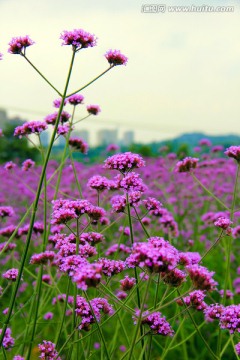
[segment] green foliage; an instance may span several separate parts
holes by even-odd
[[[33,160],[37,160],[38,156],[38,152],[36,149],[29,147],[29,144],[26,138],[19,139],[13,136],[15,125],[7,124],[4,129],[3,134],[3,135],[5,135],[0,138],[0,163],[4,163],[8,161],[22,162],[23,161],[29,158]]]

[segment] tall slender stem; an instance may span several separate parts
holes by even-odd
[[[6,332],[7,327],[10,321],[12,314],[16,298],[23,272],[25,264],[32,235],[33,227],[35,219],[41,192],[45,174],[47,166],[51,152],[61,115],[64,104],[64,100],[66,96],[67,91],[71,75],[75,56],[75,52],[73,52],[70,65],[65,87],[62,99],[54,129],[50,142],[47,152],[42,170],[41,175],[38,186],[32,212],[28,234],[26,240],[25,246],[22,257],[18,276],[12,296],[10,300],[8,315],[2,329],[0,340],[0,344],[1,346]]]

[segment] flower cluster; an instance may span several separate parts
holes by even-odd
[[[124,153],[116,154],[109,157],[105,160],[105,164],[103,167],[107,169],[116,170],[118,170],[123,173],[126,173],[133,170],[135,168],[139,168],[145,166],[145,163],[141,156],[137,154],[134,154],[130,152],[126,152]]]
[[[6,217],[10,217],[14,215],[14,211],[12,207],[8,206],[0,206],[0,217],[2,218]]]
[[[148,324],[153,334],[161,335],[166,336],[173,336],[174,334],[174,332],[170,325],[166,320],[166,317],[164,316],[159,312],[155,312],[145,317],[145,316],[144,312],[143,315],[142,324]]]
[[[26,48],[34,44],[34,41],[30,39],[28,35],[21,37],[13,37],[9,43],[9,47],[8,52],[12,54],[22,54],[25,52]]]
[[[209,272],[207,268],[204,267],[197,264],[192,265],[186,267],[186,268],[193,283],[194,287],[201,290],[212,291],[216,289],[217,282],[212,279],[212,276],[216,273],[212,272]]]
[[[127,64],[128,58],[124,55],[118,50],[109,50],[105,55],[105,57],[109,63],[111,65],[109,66],[125,65]]]
[[[62,45],[72,45],[72,46],[75,50],[79,50],[83,48],[86,48],[96,46],[97,41],[95,35],[89,33],[84,30],[80,29],[75,29],[71,31],[66,30],[60,35],[60,39],[63,40]]]
[[[55,344],[49,341],[43,340],[44,341],[40,344],[38,346],[40,353],[40,359],[46,360],[44,359],[53,360],[61,360],[61,359],[58,355],[58,353],[55,348],[56,346]]]
[[[47,126],[45,122],[37,121],[30,121],[32,122],[27,122],[20,126],[15,127],[14,136],[18,136],[19,138],[32,134],[39,134],[43,131],[47,129]]]
[[[69,145],[74,148],[74,149],[79,151],[84,154],[86,154],[88,150],[88,144],[82,139],[75,137],[73,137],[69,139]]]
[[[238,162],[240,162],[240,146],[230,146],[229,149],[228,147],[224,153],[225,154],[229,157],[233,158],[234,159]]]
[[[176,172],[188,172],[197,167],[197,162],[198,164],[199,159],[195,158],[187,157],[181,161],[177,162],[175,169]]]

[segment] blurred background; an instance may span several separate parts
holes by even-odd
[[[80,52],[76,58],[75,65],[69,91],[74,91],[96,76],[108,67],[104,54],[108,49],[118,49],[129,58],[127,66],[116,67],[95,83],[83,91],[85,105],[92,104],[99,104],[102,110],[99,116],[89,118],[77,127],[77,134],[89,142],[92,147],[103,146],[113,143],[129,149],[135,143],[155,150],[167,143],[196,145],[200,138],[207,137],[215,144],[221,143],[228,144],[239,143],[240,129],[239,125],[240,105],[239,100],[240,70],[240,7],[237,1],[209,0],[203,3],[185,0],[169,1],[163,0],[154,4],[164,5],[165,11],[154,11],[150,2],[135,0],[110,1],[84,0],[44,0],[37,2],[30,0],[0,0],[0,51],[3,55],[3,59],[0,63],[1,85],[0,90],[0,128],[15,126],[23,121],[34,120],[43,120],[46,115],[55,111],[51,103],[58,97],[22,57],[7,53],[8,43],[12,37],[28,34],[36,43],[26,50],[28,57],[61,92],[63,90],[72,50],[66,46],[61,46],[60,32],[80,28],[95,34],[98,39],[98,46]],[[175,10],[171,7],[192,6],[198,7],[195,11]],[[80,118],[86,114],[85,106],[81,108],[76,115]],[[210,6],[209,10],[204,10],[203,5]],[[215,11],[216,7],[221,7],[220,11]],[[48,142],[48,134],[43,141]]]

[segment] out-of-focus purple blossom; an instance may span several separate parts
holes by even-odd
[[[73,137],[69,139],[69,145],[76,150],[77,150],[84,154],[87,154],[88,148],[88,144],[82,139],[75,137]]]
[[[101,111],[101,109],[99,105],[95,105],[91,104],[92,105],[87,105],[86,108],[89,114],[97,116],[95,115],[98,115]]]
[[[222,152],[224,149],[225,148],[221,145],[216,145],[212,147],[211,150],[212,153]]]
[[[13,337],[11,335],[11,329],[9,328],[7,328],[3,339],[3,343],[2,344],[5,349],[9,349],[9,348],[13,347],[15,341]],[[2,333],[2,329],[0,329],[0,334]]]
[[[121,252],[127,254],[131,253],[131,249],[127,246],[123,244],[115,244],[111,246],[110,246],[106,252],[106,256],[108,256],[116,253],[117,252]]]
[[[4,169],[8,171],[13,169],[16,168],[17,165],[12,161],[7,162],[4,166]]]
[[[27,122],[20,126],[15,127],[14,136],[18,136],[19,138],[32,134],[39,134],[43,131],[47,129],[47,125],[45,122],[37,121],[30,121],[32,122]]]
[[[119,145],[115,144],[109,144],[106,149],[107,152],[112,152],[120,150],[119,149]]]
[[[175,172],[179,172],[180,173],[184,172],[188,172],[197,167],[197,162],[198,164],[199,159],[195,158],[187,157],[181,161],[177,162],[177,163],[175,167]]]
[[[231,290],[227,289],[226,292],[226,298],[228,299],[232,299],[234,295]],[[219,290],[219,293],[222,298],[224,297],[224,290],[222,289],[223,290]]]
[[[179,287],[185,280],[186,282],[186,273],[176,268],[172,270],[165,273],[161,273],[161,276],[164,283],[170,286],[175,287]]]
[[[33,160],[29,159],[25,160],[22,164],[22,169],[23,171],[27,171],[33,167],[34,167],[35,163]]]
[[[197,264],[193,264],[195,265],[190,265],[186,267],[187,270],[195,288],[202,290],[212,291],[216,289],[216,285],[218,285],[218,283],[212,279],[212,277],[215,273],[216,272],[211,272],[206,268]]]
[[[67,98],[67,102],[72,105],[76,106],[83,103],[84,97],[83,95],[79,94],[75,94]]]
[[[30,264],[45,264],[49,261],[53,261],[55,256],[55,253],[52,251],[48,251],[47,249],[47,251],[37,254],[32,255],[32,256],[30,260]]]
[[[72,46],[76,52],[77,51],[83,48],[93,47],[96,46],[97,42],[95,35],[89,33],[82,29],[75,29],[71,31],[64,30],[61,34],[59,39],[63,40],[62,45],[72,45]]]
[[[64,125],[59,125],[57,129],[57,134],[60,135],[67,135],[65,134],[69,133],[70,129],[71,130],[73,129],[69,127],[71,126],[68,124]]]
[[[54,112],[54,113],[47,115],[44,119],[47,124],[55,125],[56,122],[59,115],[58,112]],[[60,121],[62,124],[68,121],[71,117],[71,116],[68,112],[64,111],[62,111],[60,117]]]
[[[40,344],[38,346],[40,353],[40,359],[47,360],[45,359],[52,360],[61,360],[61,359],[58,355],[58,353],[55,348],[56,346],[55,344],[49,341],[43,340],[44,341]]]
[[[104,55],[110,65],[110,66],[125,65],[127,64],[128,58],[124,55],[118,50],[110,50]]]
[[[240,162],[240,146],[230,146],[229,149],[228,147],[224,153],[225,154],[229,157],[233,158],[234,159],[238,162]]]
[[[11,281],[15,282],[18,276],[18,269],[14,268],[7,270],[6,272],[2,274],[2,277],[10,281]]]
[[[3,55],[4,54],[0,53],[0,61],[3,60]]]
[[[30,39],[30,38],[27,34],[26,36],[20,37],[16,37],[12,38],[8,45],[9,45],[9,47],[8,52],[12,54],[24,54],[27,47],[28,47],[34,44],[34,41]]]
[[[129,276],[125,276],[124,279],[120,280],[120,285],[122,290],[125,291],[131,290],[136,283],[136,279],[134,278],[130,278]]]
[[[62,102],[62,98],[57,98],[59,99],[55,99],[53,102],[53,106],[56,108],[60,108],[60,106]],[[67,101],[68,100],[64,99],[64,107],[66,105]]]
[[[116,195],[111,198],[111,204],[114,211],[118,213],[120,212],[124,212],[127,204],[126,197],[123,195]]]
[[[10,217],[14,215],[14,211],[12,207],[10,206],[0,206],[0,217],[2,218],[6,217]]]
[[[223,217],[219,217],[214,223],[215,226],[220,228],[224,230],[227,230],[233,223],[234,222],[230,221],[230,219]]]
[[[51,320],[53,318],[54,314],[52,312],[48,312],[42,317],[46,320]]]
[[[240,342],[236,344],[235,347],[236,352],[239,357],[240,355]]]
[[[205,146],[209,147],[213,145],[212,144],[210,140],[206,138],[204,138],[200,140],[199,143],[200,146]]]
[[[191,306],[197,310],[200,311],[204,310],[207,306],[207,305],[204,301],[204,299],[206,295],[204,291],[199,290],[195,290],[193,291],[188,294],[190,295],[183,298],[184,303],[188,306]],[[181,298],[177,302],[179,305],[183,305]]]

